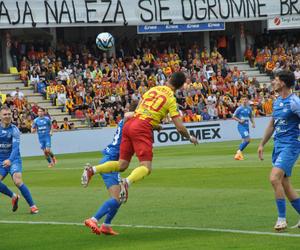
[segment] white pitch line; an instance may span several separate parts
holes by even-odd
[[[221,169],[236,168],[240,168],[238,169],[245,168],[255,168],[258,166],[249,166],[245,167],[235,166],[197,166],[192,166],[187,168],[181,167],[166,167],[156,168],[160,170],[165,170],[165,169],[169,170],[173,170],[194,169]],[[60,168],[59,166],[51,169],[50,169],[47,167],[40,169],[34,169],[26,168],[25,166],[24,172],[43,171],[49,171],[47,172],[55,171],[74,170],[83,170],[84,168],[85,167],[79,168],[80,167],[75,168],[69,167],[71,168]],[[131,170],[134,168],[130,168],[127,170]]]
[[[232,233],[243,234],[272,236],[285,237],[291,237],[300,238],[300,234],[278,233],[268,232],[256,231],[244,230],[230,229],[210,228],[188,227],[184,227],[162,226],[140,225],[131,225],[122,224],[118,225],[114,225],[112,226],[120,227],[133,228],[154,229],[178,230],[199,231],[213,232]],[[0,224],[20,224],[41,225],[64,225],[77,226],[81,226],[85,225],[83,223],[69,222],[65,222],[43,221],[14,221],[0,220]]]

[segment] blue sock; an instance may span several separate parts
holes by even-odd
[[[277,208],[278,212],[278,217],[282,218],[286,218],[286,203],[285,199],[276,199]]]
[[[31,194],[29,190],[25,184],[23,184],[19,187],[18,187],[21,192],[21,193],[31,208],[34,204],[34,202],[33,202]]]
[[[102,205],[93,217],[97,219],[98,220],[99,220],[105,215],[110,212],[110,211],[116,207],[116,203],[119,207],[119,204],[117,200],[113,198],[112,198],[108,200],[103,203]]]
[[[298,213],[299,215],[300,213],[300,198],[297,199],[292,201],[291,200],[291,204]]]
[[[117,213],[120,206],[119,202],[118,201],[114,199],[115,201],[115,202],[114,206],[111,206],[111,208],[109,212],[108,212],[104,222],[106,224],[111,224],[111,222]]]
[[[46,159],[47,160],[49,164],[53,161],[52,160],[50,156],[47,156]]]
[[[242,151],[248,146],[249,142],[250,141],[244,141],[240,144],[239,149],[241,151]]]
[[[13,192],[4,184],[0,181],[0,192],[12,198],[13,196]]]

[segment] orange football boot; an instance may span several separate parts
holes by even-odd
[[[244,160],[244,157],[242,153],[236,153],[234,157],[235,160]]]
[[[118,233],[112,229],[112,227],[104,225],[105,224],[102,224],[100,230],[102,231],[100,232],[106,235],[115,235],[113,236],[120,234]]]
[[[39,208],[38,210],[37,206],[33,205],[35,206],[33,206],[30,208],[30,212],[31,214],[35,214],[39,213]]]
[[[86,219],[84,222],[85,226],[89,227],[92,231],[94,233],[98,235],[102,234],[101,233],[101,229],[98,226],[97,222],[93,221],[95,220],[90,219]]]
[[[12,210],[13,212],[17,211],[18,207],[18,204],[20,197],[19,195],[15,195],[17,196],[13,196],[12,201]]]

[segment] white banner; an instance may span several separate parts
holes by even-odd
[[[241,139],[240,135],[237,129],[237,122],[234,120],[218,120],[216,121],[205,122],[195,123],[191,123],[185,124],[190,134],[198,138],[199,143],[228,141]],[[184,138],[178,133],[173,125],[166,125],[163,130],[159,133],[155,132],[154,135],[155,146],[159,146],[176,145],[186,144],[191,143]],[[263,136],[265,128],[267,127],[270,118],[256,118],[255,121],[256,125],[256,129],[250,128],[250,137],[254,139],[260,138]]]
[[[81,152],[90,152],[103,150],[106,146],[112,142],[113,136],[116,130],[115,128],[104,128],[102,129],[78,130],[72,131],[58,132],[54,132],[51,138],[53,151],[56,154],[78,153]],[[44,155],[40,147],[37,134],[21,134],[21,156],[33,156]]]
[[[284,16],[280,17],[278,16],[271,19],[268,19],[268,29],[271,30],[276,30],[281,29],[279,30],[286,29],[295,29],[300,28],[300,16],[295,15],[293,16]]]
[[[86,152],[90,152],[103,150],[107,145],[111,143],[115,132],[116,128],[102,128],[104,129],[85,130],[61,132],[56,132],[52,137],[52,147],[55,154],[60,154]],[[189,123],[185,124],[191,134],[197,137],[200,143],[239,140],[240,136],[237,130],[237,122],[233,120],[217,120],[219,121],[214,121],[195,123]],[[189,143],[186,139],[182,138],[173,125],[163,125],[163,129],[160,133],[154,132],[154,146],[180,145]],[[21,137],[21,156],[33,156],[42,155],[42,152],[39,147],[38,139],[36,134],[23,134]],[[250,134],[251,138],[261,138],[268,123],[270,118],[255,118],[256,128],[250,130]]]
[[[5,0],[0,2],[0,28],[37,27],[89,26],[138,25],[167,24],[179,24],[209,22],[230,22],[268,19],[273,17],[297,14],[300,12],[300,0],[43,0]]]

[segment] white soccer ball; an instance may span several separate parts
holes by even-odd
[[[96,39],[96,44],[99,49],[105,51],[107,51],[113,48],[115,43],[114,38],[111,34],[107,32],[99,33]]]

